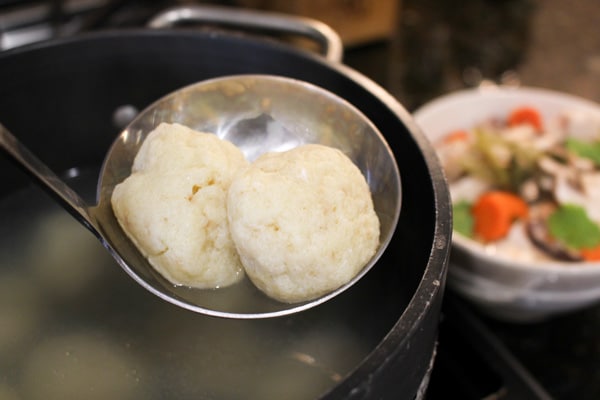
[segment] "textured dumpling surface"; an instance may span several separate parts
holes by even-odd
[[[272,298],[286,302],[295,302],[313,299],[338,288],[352,279],[375,254],[379,241],[379,221],[375,212],[369,188],[363,175],[350,159],[340,151],[326,146],[309,144],[285,152],[264,154],[236,175],[230,187],[227,199],[227,209],[230,231],[247,274],[256,286]]]
[[[200,288],[213,288],[226,286],[235,283],[245,275],[228,228],[226,209],[227,192],[233,176],[239,168],[246,166],[247,162],[239,149],[229,142],[220,139],[213,134],[198,132],[179,124],[163,124],[150,133],[142,145],[135,159],[131,175],[114,189],[111,201],[115,215],[123,229],[157,271],[174,284]]]

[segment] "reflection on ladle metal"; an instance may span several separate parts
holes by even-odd
[[[89,205],[21,144],[7,129],[0,125],[0,149],[27,172],[82,224],[92,231],[123,269],[143,287],[163,299],[188,310],[218,317],[245,319],[281,316],[304,310],[327,301],[348,288],[362,277],[378,260],[392,237],[399,216],[401,193],[399,172],[391,151],[374,125],[349,103],[324,90],[304,82],[279,77],[260,75],[241,75],[210,80],[186,87],[162,98],[140,113],[114,142],[105,159],[97,189],[97,205]],[[354,279],[338,289],[319,298],[304,303],[286,304],[270,299],[252,285],[248,279],[230,287],[212,290],[201,290],[173,285],[156,272],[124,233],[115,218],[110,203],[113,188],[130,174],[134,158],[147,134],[162,122],[177,122],[203,132],[213,132],[237,145],[251,160],[262,152],[280,150],[306,143],[318,143],[338,148],[351,158],[367,178],[381,226],[380,244],[373,258]]]
[[[252,161],[262,154],[267,147],[271,151],[284,151],[289,150],[303,143],[296,136],[287,131],[285,126],[266,113],[261,113],[257,116],[236,121],[228,126],[224,126],[221,131],[216,132],[217,135],[235,144],[241,149],[248,160]]]

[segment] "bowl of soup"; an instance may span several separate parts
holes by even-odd
[[[489,315],[509,321],[533,321],[580,309],[598,302],[600,296],[600,106],[590,101],[567,94],[538,88],[489,86],[449,93],[426,104],[414,112],[416,122],[431,142],[442,164],[450,189],[453,207],[453,242],[448,285]]]

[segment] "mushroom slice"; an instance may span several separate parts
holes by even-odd
[[[582,261],[579,254],[569,249],[550,235],[547,222],[549,217],[557,207],[554,203],[548,202],[543,202],[531,206],[529,210],[529,216],[526,225],[527,235],[535,246],[550,256],[554,259],[566,261]]]
[[[584,208],[588,216],[596,222],[600,222],[600,172],[579,174],[575,183],[563,178],[557,178],[554,183],[554,197],[559,204],[575,204]]]
[[[540,198],[541,192],[540,186],[538,186],[538,182],[533,178],[529,178],[522,183],[519,188],[519,194],[526,202],[531,203],[535,201]]]
[[[568,136],[581,140],[588,141],[593,141],[598,139],[598,134],[600,130],[600,117],[581,110],[568,110],[564,115],[564,128]]]
[[[568,165],[564,163],[558,161],[550,156],[542,156],[538,161],[538,166],[542,172],[555,178],[559,178],[574,179],[576,174],[575,175],[575,170]]]
[[[580,179],[580,183],[583,191],[588,198],[598,201],[600,200],[600,172],[581,174]]]

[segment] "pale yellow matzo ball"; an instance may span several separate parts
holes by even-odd
[[[149,134],[136,155],[132,169],[133,172],[143,171],[166,172],[193,167],[203,167],[208,168],[216,175],[215,179],[230,180],[230,174],[246,163],[242,153],[235,145],[228,141],[222,139],[211,133],[199,132],[183,125],[175,123],[171,124],[161,123]]]
[[[201,133],[177,124],[161,124],[144,142],[136,158],[132,175],[115,187],[112,197],[112,206],[118,221],[124,230],[157,271],[172,283],[201,288],[223,287],[239,281],[243,276],[243,269],[230,235],[226,214],[226,196],[233,174],[247,163],[241,151],[231,144],[209,133]]]
[[[379,241],[379,221],[375,212],[369,188],[363,175],[350,159],[340,151],[326,146],[310,144],[299,147],[286,152],[265,154],[236,175],[230,187],[227,202],[227,210],[231,234],[247,274],[257,287],[274,299],[286,302],[294,302],[312,299],[336,289],[351,280],[375,254]]]

